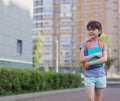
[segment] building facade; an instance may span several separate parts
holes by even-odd
[[[104,0],[34,0],[34,15],[33,19],[34,27],[34,31],[39,30],[40,30],[44,38],[43,47],[43,58],[42,56],[43,63],[40,65],[44,65],[48,64],[50,66],[55,67],[56,65],[56,56],[57,52],[56,49],[56,45],[58,45],[58,64],[60,64],[65,67],[78,67],[80,66],[79,59],[79,48],[81,44],[81,42],[85,40],[87,37],[87,32],[86,27],[87,23],[91,20],[97,20],[101,22],[104,28],[105,23],[104,18],[105,14],[104,9]],[[58,40],[58,44],[56,44],[56,40]]]
[[[120,24],[119,18],[120,6],[120,0],[112,0],[108,1],[110,0],[105,0],[105,33],[110,35],[111,36],[111,40],[112,48],[111,47],[112,51],[111,49],[112,55],[113,60],[114,58],[114,64],[112,64],[116,66],[120,65],[120,50],[119,46],[120,48],[120,43],[119,38],[120,40],[120,34],[118,33],[120,33],[119,29],[120,29],[119,23]]]
[[[29,15],[29,13],[28,11],[23,9],[19,7],[11,1],[9,5],[5,5],[3,1],[1,0],[0,1],[0,67],[19,67],[21,68],[26,67],[31,68],[32,66],[32,20]]]

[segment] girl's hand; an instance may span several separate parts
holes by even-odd
[[[91,65],[90,62],[85,62],[84,67],[87,68]]]
[[[95,57],[96,56],[100,58],[103,56],[102,52],[97,52],[99,53],[95,53]]]

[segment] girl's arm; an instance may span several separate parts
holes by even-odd
[[[84,55],[84,50],[82,49],[80,49],[80,63],[84,63],[87,62],[96,56],[98,56],[99,58],[100,53],[95,54],[87,56]]]
[[[103,51],[103,56],[99,59],[95,61],[90,62],[86,62],[85,65],[86,68],[90,66],[90,65],[101,64],[106,62],[107,60],[107,51]]]

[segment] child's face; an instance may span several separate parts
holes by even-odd
[[[93,29],[89,28],[88,31],[88,37],[91,39],[97,39],[98,38],[100,33],[102,32],[96,28]]]

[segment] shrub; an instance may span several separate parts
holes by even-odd
[[[48,90],[60,89],[69,88],[73,88],[82,86],[81,77],[81,76],[77,74],[63,73],[47,72],[43,72],[31,69],[24,69],[8,68],[0,68],[0,96],[7,95],[17,94],[21,93],[32,92],[36,92]]]

